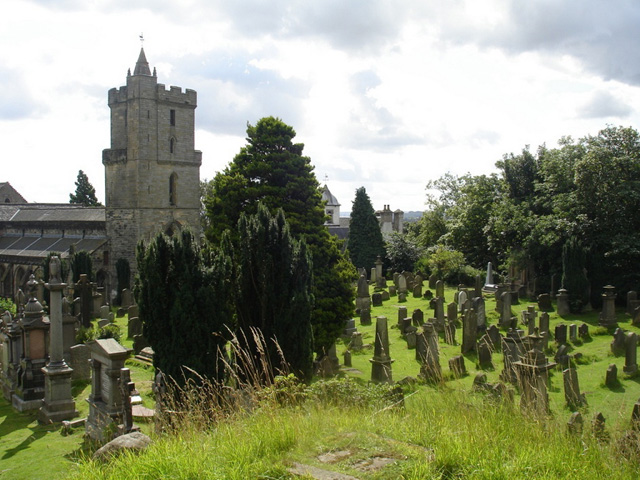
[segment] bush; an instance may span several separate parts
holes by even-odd
[[[17,311],[15,303],[10,299],[0,297],[0,315],[2,315],[5,311],[9,311],[12,315],[15,315]]]
[[[461,284],[471,285],[474,283],[476,275],[483,273],[479,270],[474,268],[466,264],[463,253],[441,245],[430,248],[427,256],[418,262],[418,268],[425,269],[439,278],[450,284]]]

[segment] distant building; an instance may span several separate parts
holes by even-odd
[[[149,241],[158,231],[172,234],[187,227],[199,236],[200,187],[199,172],[202,153],[194,149],[195,115],[197,96],[195,91],[172,86],[167,90],[163,84],[158,84],[155,69],[151,72],[143,49],[141,49],[133,74],[129,70],[126,85],[108,92],[108,104],[111,111],[111,146],[103,151],[102,159],[105,169],[105,207],[85,207],[69,204],[29,204],[8,182],[0,183],[0,296],[13,298],[19,288],[24,289],[30,273],[40,276],[42,262],[50,252],[58,252],[64,260],[73,251],[85,250],[92,254],[97,284],[110,292],[116,287],[115,262],[121,258],[128,259],[133,276],[136,270],[135,253],[139,240]]]
[[[332,194],[326,184],[323,187],[322,199],[325,203],[325,214],[329,217],[325,223],[330,232],[342,239],[347,239],[349,230],[350,217],[340,217],[340,204],[336,197]],[[403,211],[399,210],[392,212],[389,205],[384,205],[383,210],[379,210],[375,212],[378,219],[383,236],[387,236],[393,232],[403,233],[404,223],[404,215]]]

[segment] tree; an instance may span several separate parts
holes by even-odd
[[[183,231],[171,238],[159,233],[147,246],[141,241],[138,245],[136,255],[138,270],[134,292],[143,326],[143,333],[154,351],[154,366],[182,386],[189,378],[198,381],[199,376],[220,381],[223,376],[223,348],[226,341],[226,324],[230,323],[232,316],[228,300],[230,293],[228,280],[231,276],[231,260],[218,249],[201,250],[190,231]]]
[[[89,252],[82,250],[81,251],[75,252],[71,255],[71,266],[73,274],[73,282],[76,283],[80,280],[80,274],[86,274],[89,282],[93,281],[93,267],[91,255]]]
[[[356,190],[356,194],[352,207],[348,241],[347,245],[352,263],[359,268],[369,269],[374,266],[377,257],[385,258],[385,246],[379,223],[369,197],[366,192],[365,187],[361,187]]]
[[[355,269],[344,257],[338,246],[337,239],[330,235],[324,224],[325,216],[321,200],[321,192],[309,158],[302,155],[304,144],[293,143],[296,132],[278,118],[268,117],[259,120],[255,126],[247,124],[247,143],[224,170],[215,176],[205,202],[209,224],[206,234],[209,241],[217,245],[226,229],[230,229],[233,241],[238,237],[238,221],[241,214],[252,215],[256,213],[260,201],[273,215],[280,207],[284,211],[293,237],[299,239],[304,238],[312,255],[314,283],[312,292],[316,301],[312,316],[314,340],[314,349],[318,354],[327,351],[343,329],[345,320],[353,314],[354,293],[351,282],[355,280]]]
[[[585,306],[589,304],[589,282],[584,272],[586,263],[586,254],[580,242],[576,237],[571,236],[564,245],[562,251],[562,264],[563,268],[562,281],[562,287],[568,291],[570,308],[573,313],[580,313]]]
[[[389,237],[386,243],[387,260],[391,271],[397,272],[408,271],[414,271],[415,264],[421,257],[423,250],[409,235],[393,232]]]
[[[130,270],[130,266],[128,260],[123,258],[119,258],[116,262],[117,285],[117,289],[116,304],[121,306],[122,298],[122,290],[130,288],[130,279],[131,275]]]
[[[312,375],[312,331],[310,322],[313,300],[311,292],[312,278],[311,258],[304,240],[299,241],[292,238],[282,208],[273,217],[264,205],[259,204],[257,214],[249,216],[242,214],[238,226],[238,243],[228,254],[233,255],[236,284],[235,309],[238,329],[237,337],[256,359],[263,353],[255,343],[251,328],[258,328],[267,344],[267,357],[273,365],[281,352],[293,372],[301,379],[310,380]]]
[[[70,194],[70,198],[69,203],[87,206],[101,206],[101,203],[97,199],[95,193],[95,189],[91,184],[86,174],[81,170],[79,170],[75,184],[76,188],[75,194]]]

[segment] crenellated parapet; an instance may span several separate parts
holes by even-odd
[[[156,89],[158,101],[172,102],[190,105],[197,106],[197,91],[190,89],[185,89],[184,94],[181,87],[175,86],[171,86],[167,90],[164,84],[157,84]]]

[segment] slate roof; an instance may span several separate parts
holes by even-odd
[[[105,207],[87,207],[70,204],[27,204],[23,205],[7,204],[6,205],[0,204],[0,222],[106,222]]]

